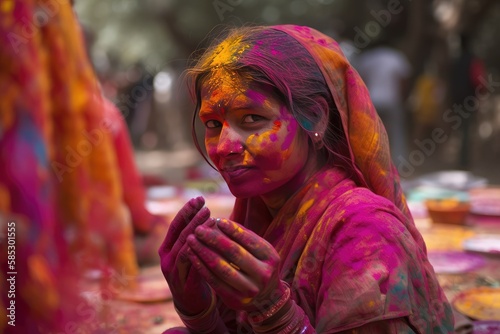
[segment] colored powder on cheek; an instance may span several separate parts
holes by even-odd
[[[218,144],[218,136],[216,137],[212,137],[212,136],[210,137],[206,137],[205,140],[205,144],[206,148],[213,147],[217,146]]]
[[[209,156],[212,158],[217,154],[218,138],[219,137],[208,137],[210,138],[205,138],[205,147]]]
[[[274,121],[274,124],[272,130],[264,132],[259,139],[259,135],[260,134],[256,133],[250,136],[247,140],[247,145],[251,145],[255,148],[262,149],[264,145],[270,142],[276,142],[278,139],[277,133],[281,127],[281,122],[277,120],[278,121]],[[256,145],[260,146],[262,147],[256,147],[258,146]]]
[[[281,122],[277,120],[277,121],[274,122],[274,126],[273,127],[272,132],[269,136],[269,138],[271,141],[272,142],[276,142],[278,140],[278,136],[277,133],[281,127]]]
[[[265,147],[267,143],[268,136],[262,136],[257,133],[251,135],[247,138],[246,143],[247,147],[257,153],[262,152],[262,151]]]
[[[297,132],[298,123],[288,110],[283,104],[280,109],[280,114],[282,117],[287,123],[287,134],[281,148],[283,151],[289,149],[294,139]],[[280,122],[280,129],[282,125]]]
[[[290,122],[287,127],[288,133],[281,147],[282,150],[286,150],[289,149],[295,137],[297,128],[297,123],[295,122]]]

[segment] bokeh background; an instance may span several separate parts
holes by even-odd
[[[193,173],[192,168],[202,165],[201,158],[194,150],[190,133],[190,123],[193,107],[182,79],[182,72],[190,65],[198,50],[207,47],[211,37],[216,36],[229,27],[245,25],[299,24],[313,27],[337,39],[354,65],[358,57],[381,41],[402,52],[412,68],[405,87],[404,104],[405,122],[398,125],[405,128],[408,157],[402,157],[408,162],[402,176],[406,180],[437,170],[466,169],[495,183],[500,182],[499,164],[500,158],[500,71],[500,2],[492,0],[355,0],[216,0],[212,1],[190,0],[87,0],[75,2],[74,6],[84,28],[89,48],[89,53],[107,96],[118,105],[127,121],[140,169],[146,173],[161,175],[167,182],[177,184]],[[460,36],[468,36],[470,51],[484,64],[483,77],[490,82],[491,91],[474,107],[469,136],[466,140],[470,153],[467,165],[460,164],[461,141],[464,135],[462,129],[453,129],[443,116],[453,105],[450,87],[453,83],[453,63],[460,54]],[[423,151],[414,141],[425,142],[435,129],[443,129],[448,140],[436,144],[432,150]]]

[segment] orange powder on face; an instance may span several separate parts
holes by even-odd
[[[277,120],[273,122],[275,123],[274,124],[273,131],[276,132],[281,128],[281,121]]]
[[[275,129],[270,130],[265,132],[261,134],[253,134],[248,137],[246,141],[246,145],[248,149],[258,155],[266,150],[267,147],[278,140]],[[288,149],[282,152],[282,160],[286,160],[291,154]]]
[[[278,140],[277,132],[281,127],[281,121],[278,121],[278,120],[274,122],[273,132],[270,136],[271,141],[274,142]]]

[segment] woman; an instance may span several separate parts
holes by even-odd
[[[208,50],[189,73],[197,105],[196,112],[205,125],[205,145],[210,158],[237,199],[230,219],[211,218],[202,198],[192,199],[178,212],[159,251],[163,272],[172,292],[176,309],[188,329],[170,329],[167,333],[326,333],[349,332],[372,333],[443,333],[453,331],[452,312],[427,259],[425,245],[412,220],[399,185],[398,175],[391,163],[386,133],[373,107],[364,84],[332,39],[310,28],[287,25],[236,29],[221,42]]]

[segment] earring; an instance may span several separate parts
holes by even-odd
[[[315,132],[314,135],[313,144],[315,149],[318,150],[322,148],[323,146],[323,142],[321,137],[319,133],[317,132]]]

